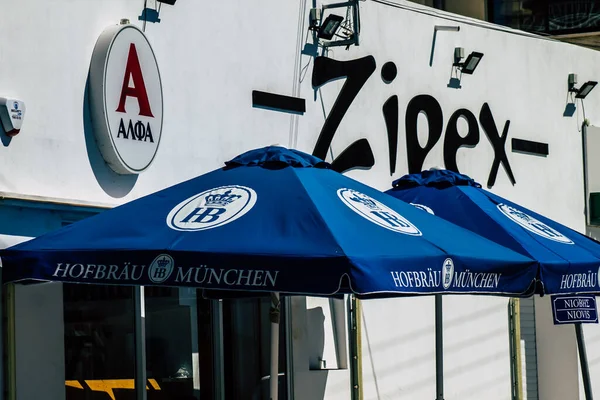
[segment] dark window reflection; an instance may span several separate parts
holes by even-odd
[[[134,381],[135,369],[133,288],[126,287],[68,284],[63,284],[64,308],[66,400],[123,400],[135,398]]]
[[[501,25],[532,32],[551,34],[562,34],[594,31],[600,29],[600,2],[596,0],[488,0],[488,12],[490,21]]]
[[[184,288],[155,288],[145,287],[147,377],[152,385],[155,381],[160,390],[148,391],[148,400],[183,400],[212,399],[212,384],[213,386],[211,344],[210,301],[198,299],[196,290]]]
[[[267,296],[265,298],[228,299],[223,301],[223,309],[225,373],[225,396],[227,400],[269,400],[270,348],[271,328],[269,316],[271,300]],[[286,345],[285,336],[284,311],[282,305],[281,309],[279,343],[279,400],[287,400],[286,369]]]

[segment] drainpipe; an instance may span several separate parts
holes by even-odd
[[[579,356],[586,400],[593,400],[593,397],[589,373],[589,369],[583,331],[581,323],[576,323],[575,326]],[[587,150],[586,146],[587,126],[585,122],[582,125],[582,148],[583,170],[584,202],[584,210],[586,225],[586,230],[589,223],[589,217],[588,206],[589,198],[587,180]]]

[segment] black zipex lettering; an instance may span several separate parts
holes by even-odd
[[[315,58],[312,73],[312,85],[315,90],[334,80],[345,78],[345,81],[322,127],[312,153],[314,156],[325,159],[342,120],[360,91],[376,69],[376,61],[372,55],[352,60],[340,61],[321,56]],[[516,183],[505,149],[510,122],[506,121],[501,135],[499,134],[489,104],[484,102],[479,115],[479,121],[471,111],[462,108],[452,113],[445,130],[443,145],[444,164],[446,169],[460,172],[457,163],[457,153],[461,147],[475,147],[480,141],[480,123],[494,149],[494,159],[492,163],[487,185],[491,188],[495,183],[500,165],[503,165],[512,184]],[[408,172],[412,174],[421,172],[427,156],[440,140],[443,134],[444,122],[442,107],[435,98],[427,94],[421,94],[412,98],[406,107],[405,122],[406,148]],[[355,141],[334,158],[331,164],[333,169],[339,172],[344,172],[357,167],[370,168],[375,165],[375,158],[369,142],[365,137]],[[394,174],[396,170],[399,133],[399,107],[397,95],[391,95],[384,103],[382,109],[387,135],[389,157],[390,175]],[[294,100],[298,106],[292,110],[289,106],[287,111],[305,112],[304,99],[253,91],[253,105],[273,108],[275,99]],[[149,123],[145,128],[138,123],[134,128],[130,120],[128,128],[121,119],[118,136],[135,140],[153,141]],[[513,138],[513,150],[543,155],[548,155],[547,144],[527,141]],[[396,79],[398,70],[394,62],[388,60],[381,69],[381,79],[386,84],[390,84]],[[423,148],[419,143],[417,126],[419,113],[426,115],[428,126],[427,140]],[[463,137],[458,133],[457,122],[462,117],[466,119],[468,126],[467,134]],[[267,95],[267,100],[257,101],[257,95]]]
[[[460,147],[465,146],[475,147],[479,142],[480,136],[478,123],[476,118],[473,113],[466,109],[460,109],[455,111],[448,122],[448,125],[445,132],[443,153],[444,155],[444,162],[446,169],[459,172],[456,160],[457,153]],[[459,135],[457,127],[457,122],[460,117],[464,117],[467,121],[468,125],[468,133],[464,138]]]
[[[383,105],[383,111],[386,127],[388,139],[388,144],[390,167],[390,174],[393,175],[395,171],[396,163],[398,140],[398,96],[394,95],[389,98]]]
[[[397,95],[393,95],[385,102],[382,109],[384,117],[388,140],[388,146],[390,166],[390,175],[395,174],[397,156],[398,142],[398,126],[399,118],[398,97]],[[393,82],[397,75],[397,68],[394,62],[388,61],[383,66],[381,72],[381,78],[384,83],[389,84]]]
[[[513,186],[516,182],[505,151],[505,145],[508,135],[508,131],[510,123],[508,119],[505,124],[502,135],[499,135],[491,110],[488,104],[484,103],[480,112],[479,120],[494,150],[494,158],[487,183],[488,187],[492,187],[495,183],[500,163],[503,165]]]
[[[326,159],[327,153],[337,129],[350,106],[365,83],[376,69],[376,63],[373,56],[368,56],[355,60],[339,61],[324,57],[316,57],[312,75],[312,85],[315,89],[335,79],[347,78],[321,130],[313,151],[313,155],[322,159]],[[354,146],[352,153],[369,152],[367,156],[363,158],[363,162],[373,159],[373,163],[369,165],[353,165],[371,167],[374,163],[374,158],[370,146],[365,146],[365,141],[360,140],[355,142],[347,150]],[[341,169],[341,165],[347,169],[347,163],[338,162],[337,170]]]
[[[350,169],[359,167],[368,168],[372,167],[375,161],[373,153],[369,143],[367,139],[363,138],[354,142],[349,146],[332,161],[331,165],[333,170],[341,173]]]
[[[408,164],[409,174],[421,172],[424,161],[429,152],[441,138],[443,123],[443,115],[441,107],[435,98],[429,95],[418,95],[409,102],[406,113],[405,122]],[[418,116],[422,112],[425,114],[428,121],[429,131],[425,147],[421,147],[418,140],[417,122]]]

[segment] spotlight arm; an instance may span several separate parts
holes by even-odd
[[[327,4],[322,5],[322,9],[330,9],[337,8],[350,7],[354,6],[357,1],[355,0],[352,1],[342,2],[339,3]]]

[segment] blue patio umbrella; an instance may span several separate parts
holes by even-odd
[[[104,284],[186,286],[220,290],[318,295],[353,293],[361,297],[380,297],[437,293],[474,293],[508,295],[520,295],[532,290],[538,265],[529,258],[425,212],[332,170],[328,163],[299,151],[272,146],[247,152],[225,163],[224,167],[128,203],[0,252],[4,282],[51,281]],[[278,322],[276,318],[272,325],[272,352],[271,377],[277,377]],[[277,379],[271,379],[271,397],[277,399]]]
[[[430,170],[419,173],[406,175],[393,182],[393,188],[385,192],[429,213],[434,214],[538,261],[540,266],[536,291],[540,294],[572,294],[583,293],[600,294],[600,243],[593,239],[524,207],[483,189],[481,185],[466,175],[447,170]],[[443,398],[442,367],[441,354],[442,350],[441,297],[436,299],[436,342],[438,389],[439,398]],[[591,387],[581,324],[576,324],[576,330],[586,398],[591,399]]]
[[[524,207],[483,189],[480,185],[468,176],[447,170],[430,170],[415,174],[406,175],[393,182],[393,188],[386,193],[470,230],[493,241],[538,261],[540,265],[538,290],[540,294],[600,293],[599,271],[600,263],[600,243],[593,239]]]
[[[299,151],[272,146],[247,152],[225,163],[224,167],[125,204],[0,252],[5,283],[32,280],[104,284],[186,286],[211,289],[320,295],[351,293],[364,297],[381,297],[408,294],[453,293],[476,293],[518,295],[531,291],[538,265],[529,258],[416,208],[332,170],[326,162]]]

